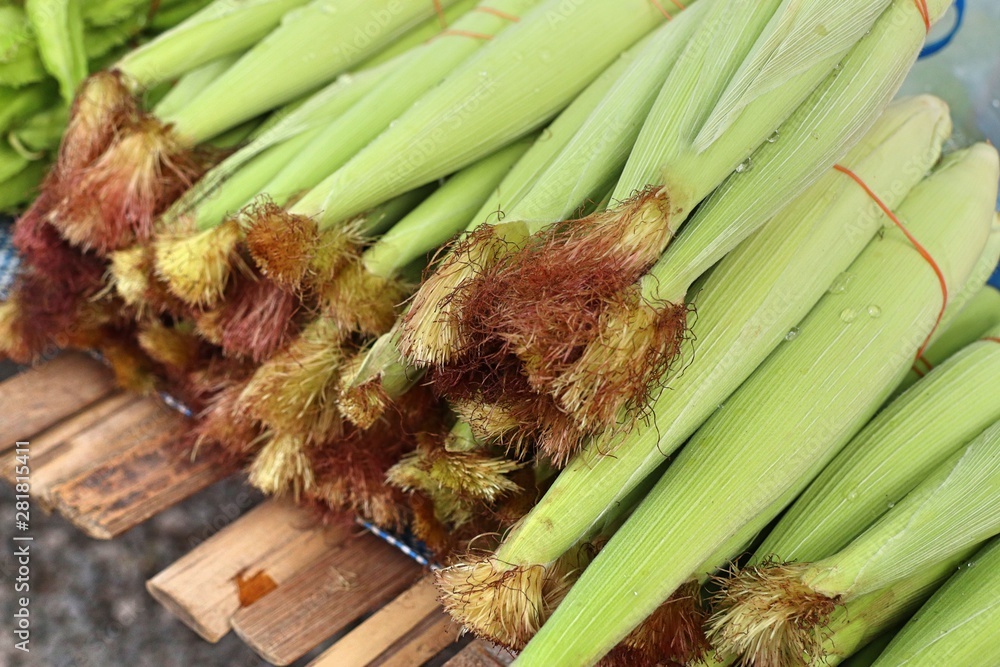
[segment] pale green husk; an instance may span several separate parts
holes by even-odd
[[[994,539],[966,563],[916,614],[898,634],[874,663],[875,667],[934,667],[948,665],[987,665],[1000,663],[1000,642],[997,642],[997,629],[1000,625],[1000,540]]]

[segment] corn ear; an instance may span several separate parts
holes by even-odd
[[[899,665],[951,665],[996,664],[1000,659],[1000,645],[996,641],[996,629],[1000,621],[1000,539],[994,539],[969,560],[916,614],[897,635],[874,663],[875,667],[891,667]]]
[[[942,290],[928,264],[900,232],[894,231],[869,246],[850,267],[857,277],[849,292],[825,296],[803,321],[796,340],[778,349],[695,435],[643,503],[584,573],[549,621],[514,663],[522,667],[553,664],[556,655],[569,656],[578,664],[592,664],[674,591],[722,543],[791,489],[806,487],[808,475],[832,457],[872,415],[903,374],[936,321]],[[900,211],[909,228],[943,268],[949,287],[956,288],[965,282],[986,243],[1000,170],[995,150],[982,144],[951,158],[937,173],[907,197]],[[868,315],[865,310],[873,303],[883,309],[879,318]],[[942,218],[956,221],[945,228]]]

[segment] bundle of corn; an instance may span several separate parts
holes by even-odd
[[[551,664],[561,656],[582,665],[594,663],[677,589],[713,554],[753,522],[766,523],[794,498],[878,408],[903,375],[939,319],[941,298],[964,284],[983,251],[992,223],[998,176],[997,154],[991,147],[980,145],[952,156],[901,205],[899,217],[906,225],[870,245],[852,264],[853,281],[848,291],[823,297],[802,322],[795,342],[779,347],[701,428],[629,519],[597,556],[518,658],[519,664]],[[486,584],[487,588],[503,578],[503,564]],[[945,230],[937,221],[946,217],[955,222]]]
[[[626,8],[607,0],[588,0],[569,13],[555,0],[505,0],[477,7],[472,1],[394,3],[391,12],[355,1],[216,3],[84,82],[57,162],[35,204],[18,223],[17,240],[26,265],[11,300],[3,306],[4,351],[28,360],[49,346],[96,348],[109,360],[123,385],[139,390],[166,389],[201,415],[191,437],[233,462],[248,463],[252,482],[271,493],[285,493],[335,509],[356,511],[386,527],[413,520],[429,543],[451,544],[446,527],[473,535],[507,525],[526,511],[548,477],[511,460],[478,452],[438,461],[453,419],[427,390],[414,389],[387,413],[350,424],[338,399],[374,336],[387,332],[435,249],[473,221],[488,199],[506,191],[505,177],[529,150],[544,154],[551,136],[574,115],[568,110],[540,137],[536,132],[567,106],[594,105],[640,52],[649,61],[670,17],[682,9],[636,0]],[[377,18],[377,31],[358,44],[352,38]],[[173,83],[165,97],[151,95],[161,80]],[[362,201],[347,205],[347,194],[359,193],[369,187]],[[660,86],[663,66],[644,75]],[[386,473],[405,458],[393,476],[397,486],[386,485]],[[636,129],[649,105],[634,112]],[[632,146],[626,138],[617,152],[625,155]],[[302,53],[299,43],[324,44]],[[593,193],[580,192],[574,210]]]
[[[542,580],[572,546],[586,540],[608,511],[613,511],[624,495],[663,464],[663,457],[684,442],[794,328],[839,274],[845,270],[882,225],[882,215],[870,213],[871,202],[865,192],[837,173],[829,173],[723,260],[704,283],[697,297],[700,317],[695,325],[695,357],[689,366],[670,380],[672,391],[654,406],[655,423],[641,431],[642,440],[620,443],[608,454],[609,443],[596,442],[558,476],[552,488],[490,560],[475,559],[445,571],[441,576],[447,608],[461,621],[481,635],[498,640],[494,627],[506,624],[502,609],[487,605],[478,623],[469,619],[478,607],[478,594],[492,595],[493,583],[520,576],[516,572],[533,572]],[[920,98],[894,105],[844,161],[879,192],[887,192],[895,182],[900,186],[888,200],[894,206],[934,163],[951,128],[945,106],[933,98]],[[545,616],[526,619],[527,627],[502,643],[522,646]],[[510,592],[511,604],[526,593],[510,585],[496,589]],[[553,605],[527,596],[527,604],[540,609]]]

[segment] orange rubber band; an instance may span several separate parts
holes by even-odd
[[[924,22],[926,30],[929,33],[931,29],[930,13],[925,0],[914,0],[918,10]]]
[[[982,340],[989,341],[999,343],[1000,343],[1000,337],[987,337]]]
[[[930,254],[905,227],[899,219],[861,178],[851,170],[838,164],[834,165],[834,169],[848,176],[858,184],[876,203],[879,207],[893,222],[897,226],[916,249],[923,259],[929,263],[939,282],[942,291],[943,301],[934,325],[924,342],[918,350],[917,359],[921,359],[931,339],[940,324],[949,299],[949,294],[946,280],[939,266]]]
[[[516,23],[520,21],[519,17],[509,13],[489,7],[480,6],[475,8],[473,11],[477,11],[493,15]]]
[[[434,9],[438,17],[439,22],[442,28],[447,28],[448,24],[441,1],[442,0],[433,0]]]

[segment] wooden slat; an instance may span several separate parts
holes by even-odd
[[[133,396],[122,393],[114,393],[88,406],[88,408],[31,438],[29,448],[30,462],[35,473],[45,468],[47,463],[59,457],[59,450],[65,447],[65,443],[109,417],[137,399]],[[32,491],[41,500],[47,495],[40,479],[35,474],[33,478]],[[12,463],[3,466],[2,475],[9,480],[13,480],[14,470]],[[0,456],[0,461],[13,461],[14,449]]]
[[[240,608],[261,594],[269,594],[271,587],[279,589],[292,577],[326,551],[343,542],[354,528],[343,525],[327,527],[317,526],[310,513],[286,500],[270,500],[257,507],[207,540],[147,582],[147,589],[153,597],[206,640],[216,642],[231,630],[231,618]],[[267,582],[264,588],[247,587],[246,581]]]
[[[156,403],[127,395],[117,395],[96,406],[98,415],[91,414],[95,408],[88,408],[85,412],[44,434],[32,446],[32,481],[35,494],[45,506],[52,506],[52,490],[61,483],[95,467],[131,449],[142,434],[160,426],[168,427],[175,422]],[[88,420],[90,425],[67,437],[61,437],[63,430],[69,431],[73,422]]]
[[[363,534],[326,553],[284,585],[255,604],[237,612],[232,619],[233,629],[249,646],[265,659],[276,665],[286,665],[301,657],[358,618],[376,609],[411,585],[420,575],[421,567],[397,550],[370,534]]]
[[[432,576],[428,575],[386,605],[354,629],[312,662],[309,667],[365,667],[418,627],[432,614],[436,612],[440,615],[440,609]]]
[[[413,667],[421,665],[457,640],[460,628],[441,610],[437,610],[424,619],[418,626],[380,658],[371,663],[371,667]]]
[[[143,401],[143,408],[151,411],[150,419],[123,432],[115,433],[108,427],[109,439],[132,446],[99,464],[84,470],[52,487],[49,492],[49,500],[53,507],[89,536],[100,539],[107,539],[118,535],[224,477],[229,472],[205,458],[194,461],[181,454],[176,442],[186,429],[184,417],[148,398]]]
[[[114,391],[114,381],[111,372],[98,362],[80,353],[65,353],[44,364],[13,377],[0,384],[0,405],[5,406],[0,412],[0,432],[4,440],[0,443],[0,450],[5,450],[20,440],[27,440]]]
[[[476,640],[471,643],[457,655],[446,663],[444,667],[505,667],[513,662],[513,658],[505,651],[480,640]]]

